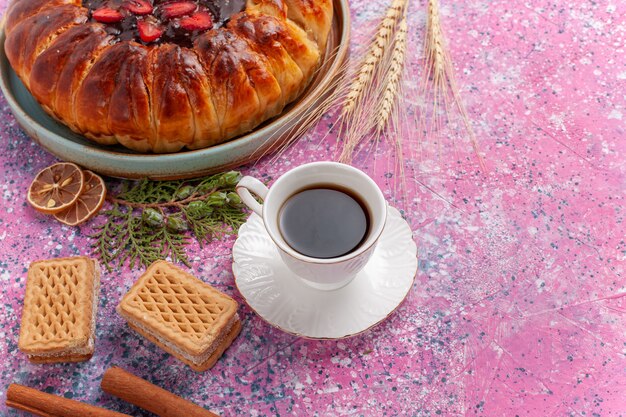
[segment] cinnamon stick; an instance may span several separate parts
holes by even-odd
[[[17,384],[10,384],[7,391],[7,396],[6,405],[13,408],[29,412],[29,413],[43,417],[131,417],[126,414],[116,412],[77,401],[42,392],[28,387]]]
[[[219,416],[201,407],[157,386],[118,367],[112,367],[105,372],[101,383],[101,387],[104,391],[161,417],[219,417]]]

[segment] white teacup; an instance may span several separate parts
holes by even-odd
[[[385,225],[387,214],[387,204],[381,191],[374,181],[362,171],[348,165],[334,162],[315,162],[300,166],[282,175],[269,189],[257,179],[249,176],[242,178],[235,188],[245,205],[261,216],[268,234],[276,245],[285,264],[307,284],[315,288],[325,290],[334,290],[348,284],[367,263],[373,252]],[[313,188],[317,185],[328,188],[346,189],[357,195],[366,206],[369,219],[369,228],[364,241],[353,251],[343,256],[332,258],[315,258],[301,254],[288,245],[281,233],[279,226],[279,213],[287,199],[302,190]],[[259,204],[251,193],[263,199],[263,204]]]

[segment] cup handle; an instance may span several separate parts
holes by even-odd
[[[236,186],[236,191],[244,204],[260,216],[262,216],[262,205],[250,194],[253,193],[264,200],[269,190],[262,182],[255,178],[250,176],[245,176],[240,180]]]

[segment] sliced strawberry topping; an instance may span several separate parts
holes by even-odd
[[[149,14],[153,12],[153,7],[151,3],[145,0],[129,0],[123,2],[122,6],[131,12],[137,15],[145,15]]]
[[[213,22],[212,17],[209,13],[205,12],[197,12],[190,16],[182,18],[180,21],[180,26],[184,29],[188,31],[195,31],[208,30],[213,26]]]
[[[183,1],[184,2],[179,2],[169,3],[161,6],[162,13],[164,18],[169,19],[180,17],[193,13],[197,7],[195,3]]]
[[[93,11],[92,16],[96,21],[106,23],[115,23],[120,21],[123,19],[123,15],[117,10],[107,7],[103,7]]]
[[[154,23],[147,21],[138,21],[137,26],[141,40],[148,43],[158,40],[164,33],[164,29],[158,25]]]

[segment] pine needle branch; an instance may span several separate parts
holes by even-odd
[[[108,270],[128,264],[131,269],[138,265],[146,266],[159,259],[171,258],[172,260],[188,264],[190,259],[184,248],[195,239],[201,245],[230,232],[235,233],[245,220],[247,215],[234,188],[240,178],[240,173],[233,171],[194,180],[159,181],[142,180],[133,182],[128,181],[122,182],[120,194],[107,197],[113,208],[100,212],[105,219],[104,223],[94,229],[92,249]]]

